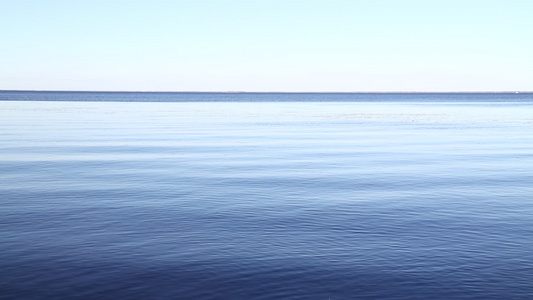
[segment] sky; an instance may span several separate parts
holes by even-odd
[[[305,0],[89,0],[0,0],[0,90],[171,91],[392,92],[533,91],[533,0],[527,0]]]

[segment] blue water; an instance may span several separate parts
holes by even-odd
[[[533,92],[527,93],[237,93],[183,92],[80,92],[73,91],[69,92],[44,91],[0,91],[0,101],[88,101],[92,102],[99,101],[107,102],[111,101],[116,102],[419,102],[473,102],[477,101],[484,102],[523,102],[530,103],[533,99]]]
[[[229,94],[0,92],[0,123],[0,299],[445,299],[533,299],[533,94]]]

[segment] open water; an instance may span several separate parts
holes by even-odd
[[[0,92],[0,143],[0,299],[322,299],[533,299],[533,94],[233,94]]]

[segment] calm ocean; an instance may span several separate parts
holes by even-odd
[[[533,94],[350,94],[140,93],[0,92],[0,178],[0,299],[326,299],[496,299],[500,300],[533,299]]]

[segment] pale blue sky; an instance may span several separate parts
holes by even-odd
[[[533,91],[533,0],[395,0],[325,0],[321,1],[273,0],[185,0],[0,0],[0,89],[61,90],[204,91],[519,91]]]

